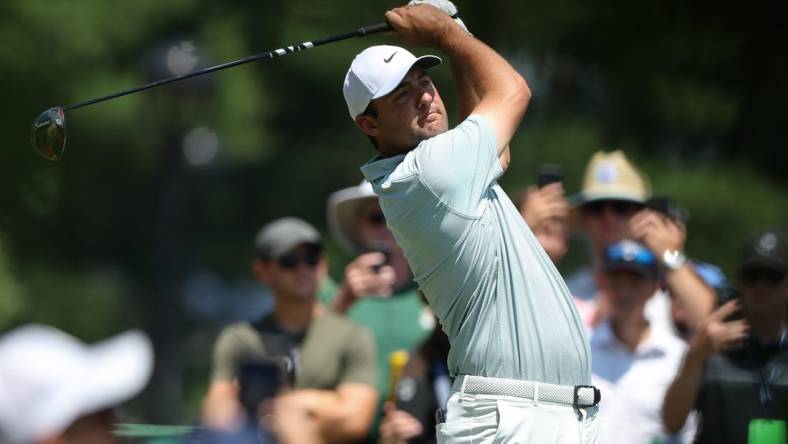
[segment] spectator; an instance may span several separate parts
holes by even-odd
[[[0,338],[0,441],[7,440],[11,444],[45,443],[50,444],[104,444],[120,442],[112,433],[116,420],[113,408],[140,392],[149,379],[153,364],[152,348],[146,336],[139,332],[131,331],[90,346],[54,328],[40,325],[27,325],[19,328]]]
[[[712,443],[779,442],[767,440],[764,436],[756,437],[757,431],[770,430],[773,438],[780,435],[785,439],[785,420],[788,416],[788,281],[788,235],[781,229],[771,229],[758,232],[746,243],[737,274],[740,294],[720,307],[707,318],[691,341],[683,364],[665,397],[662,413],[667,429],[672,431],[680,429],[691,411],[695,409],[700,415],[700,425],[696,442],[701,444]]]
[[[388,358],[391,352],[398,350],[412,350],[428,337],[436,324],[435,318],[417,290],[411,271],[401,249],[397,246],[369,182],[363,181],[360,185],[337,191],[329,197],[327,208],[329,226],[335,240],[349,254],[357,256],[346,268],[339,290],[325,301],[338,313],[345,313],[352,319],[370,329],[374,336],[378,351],[378,388],[381,394],[381,402],[389,396],[389,373]]]
[[[681,302],[686,312],[687,324],[694,329],[712,309],[715,297],[712,289],[701,280],[691,264],[686,261],[683,251],[686,235],[683,225],[667,216],[652,210],[643,211],[650,192],[647,182],[620,150],[610,153],[598,152],[593,155],[586,170],[582,191],[572,199],[577,210],[576,216],[583,232],[588,236],[592,251],[592,266],[583,268],[567,279],[567,285],[576,297],[597,302],[597,320],[605,318],[609,305],[604,293],[599,293],[596,281],[606,247],[628,236],[643,243],[654,252],[661,267],[665,272],[665,283],[675,299]],[[660,290],[650,299],[645,308],[647,317],[652,327],[673,331],[670,298],[666,292]]]
[[[374,341],[366,329],[326,309],[316,299],[318,284],[326,274],[327,264],[322,252],[320,236],[312,226],[297,218],[284,218],[270,223],[261,229],[255,240],[257,255],[252,264],[253,273],[260,282],[270,288],[274,301],[274,312],[255,323],[242,322],[224,328],[215,344],[213,360],[213,376],[205,404],[204,419],[207,425],[227,428],[237,424],[242,416],[237,381],[241,365],[247,362],[274,357],[284,357],[294,364],[294,389],[278,396],[275,403],[289,411],[301,410],[313,419],[323,440],[327,442],[352,442],[362,438],[368,433],[378,396],[375,386],[377,381]]]
[[[684,342],[667,332],[651,328],[644,315],[644,307],[659,285],[657,260],[654,254],[641,244],[628,240],[612,244],[605,251],[600,284],[608,297],[609,307],[608,317],[593,330],[590,339],[592,354],[592,383],[605,393],[599,405],[603,429],[610,443],[639,444],[686,442],[686,434],[693,432],[691,423],[676,436],[666,436],[660,416],[661,404],[667,389],[680,364],[686,346]]]

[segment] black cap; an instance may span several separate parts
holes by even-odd
[[[746,243],[742,255],[739,270],[758,268],[765,268],[777,270],[783,273],[788,272],[788,235],[782,228],[773,228],[760,231],[753,235]]]
[[[255,238],[254,244],[257,253],[260,258],[266,260],[277,259],[291,250],[303,244],[314,245],[312,246],[321,247],[321,240],[318,231],[310,224],[300,219],[293,217],[286,217],[272,222],[262,227]]]

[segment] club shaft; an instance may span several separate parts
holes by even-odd
[[[202,70],[163,79],[115,93],[81,102],[63,107],[64,111],[70,110],[116,98],[178,81],[188,79],[259,60],[270,59],[303,50],[310,49],[314,47],[355,37],[361,37],[391,30],[391,26],[387,22],[381,23],[360,28],[353,31],[285,47],[267,52],[253,55],[237,60],[213,66]]]

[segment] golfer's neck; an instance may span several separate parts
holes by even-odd
[[[386,158],[391,157],[402,154],[405,154],[413,150],[417,146],[397,146],[388,144],[380,143],[378,147],[379,152],[381,157]]]

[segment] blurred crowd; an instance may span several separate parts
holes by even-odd
[[[766,227],[741,242],[735,277],[726,278],[711,258],[695,258],[687,249],[688,211],[667,197],[651,191],[647,177],[620,151],[595,153],[588,162],[580,191],[567,195],[559,166],[545,166],[532,186],[515,194],[514,202],[547,256],[557,267],[570,248],[570,235],[584,240],[589,250],[587,263],[565,279],[588,333],[592,354],[593,384],[601,389],[600,416],[608,442],[633,444],[784,442],[788,405],[788,234],[780,227]],[[323,238],[309,222],[289,216],[265,223],[253,241],[255,256],[249,259],[252,276],[271,291],[274,309],[261,319],[228,325],[218,334],[211,354],[212,372],[197,425],[181,435],[179,443],[435,443],[435,427],[448,396],[453,376],[445,363],[450,345],[415,282],[402,251],[397,246],[370,185],[364,182],[332,193],[327,201],[327,220],[333,240],[353,258],[336,280],[329,276]],[[132,331],[90,346],[52,327],[28,324],[0,337],[0,443],[110,443],[120,439],[116,408],[145,388],[153,363],[151,346],[144,334]]]

